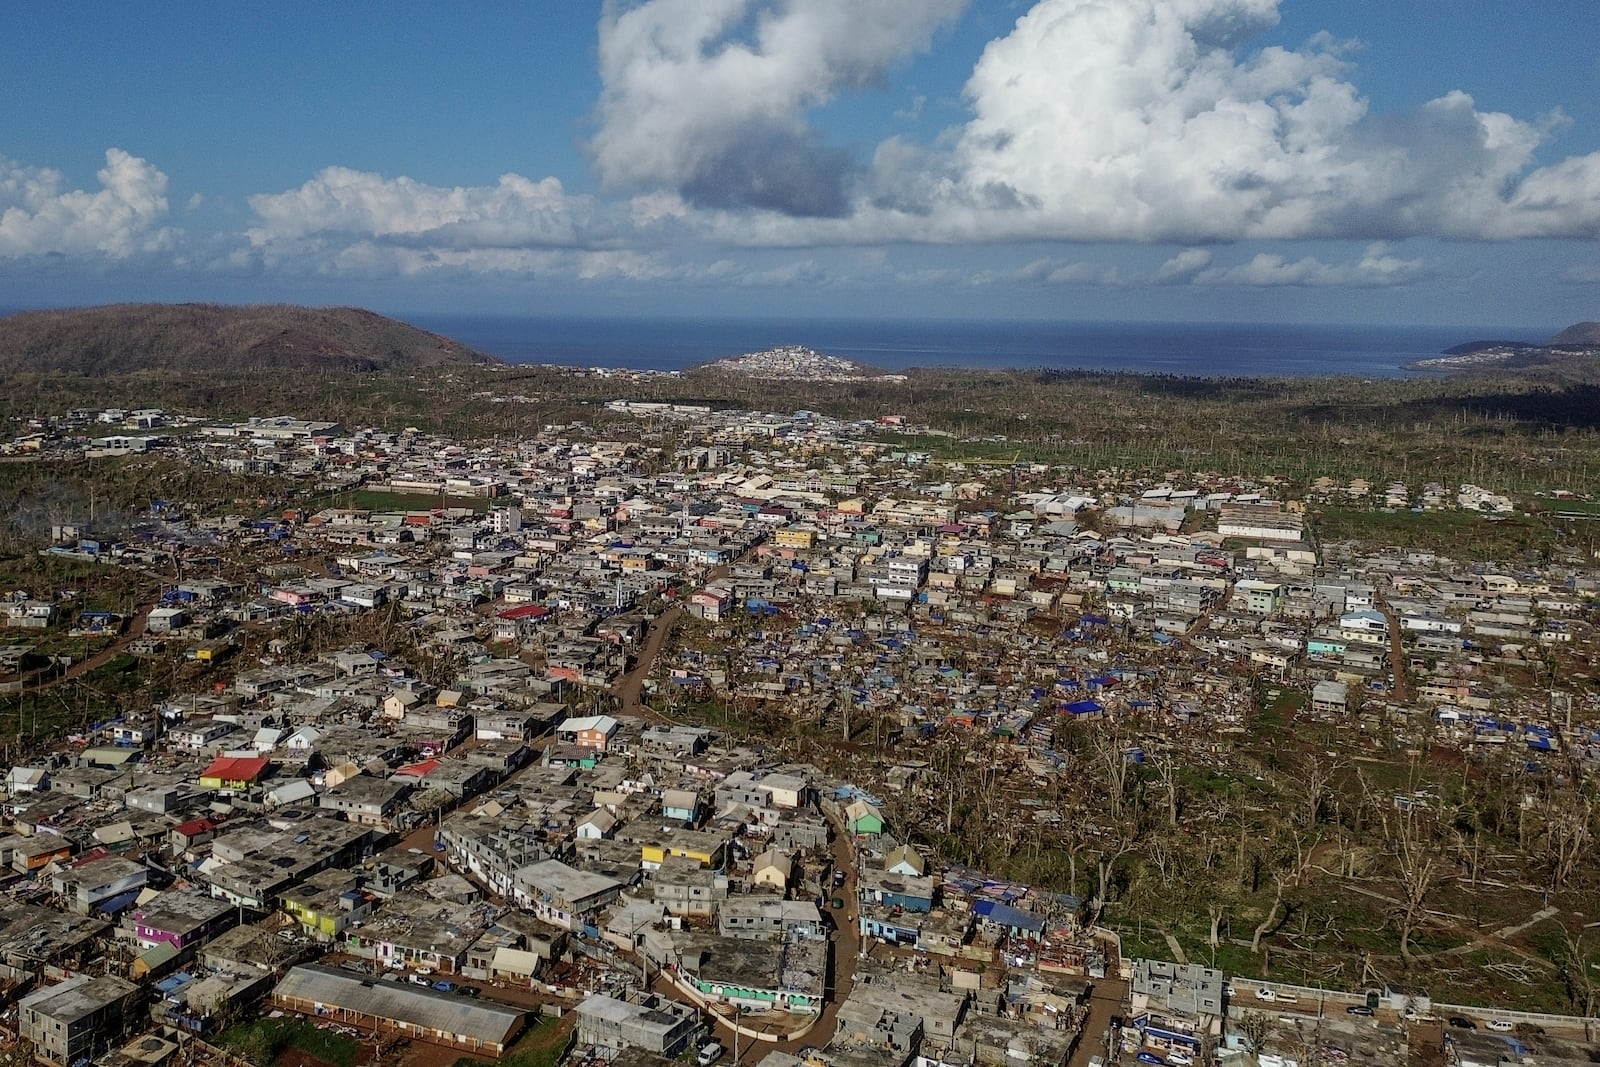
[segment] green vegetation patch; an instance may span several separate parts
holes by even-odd
[[[1549,549],[1554,539],[1552,530],[1541,520],[1530,517],[1490,517],[1471,512],[1449,511],[1366,511],[1328,508],[1313,512],[1313,525],[1321,542],[1350,540],[1369,545],[1433,551],[1458,559],[1505,561]]]
[[[502,1067],[553,1067],[562,1060],[570,1049],[573,1026],[571,1019],[558,1022],[540,1022],[532,1026],[511,1048],[505,1055],[494,1062]],[[451,1067],[481,1067],[483,1061],[469,1056],[461,1056]]]
[[[467,508],[480,513],[487,511],[492,503],[488,498],[464,496],[437,496],[430,494],[397,493],[374,490],[357,490],[347,495],[351,507],[378,512],[423,512],[442,507],[453,508]]]
[[[293,1049],[303,1052],[335,1067],[353,1067],[362,1044],[355,1038],[320,1029],[306,1019],[283,1017],[275,1019],[264,1018],[232,1028],[219,1036],[219,1044],[259,1067],[270,1067],[286,1049]]]

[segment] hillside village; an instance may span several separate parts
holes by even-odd
[[[1217,1064],[1589,1062],[1595,1007],[1551,1011],[1554,976],[1518,938],[1539,924],[1592,921],[1565,902],[1593,877],[1600,701],[1587,679],[1595,649],[1596,562],[1569,551],[1471,564],[1436,550],[1319,539],[1316,509],[1448,516],[1491,532],[1525,507],[1490,486],[1284,480],[1239,472],[1070,470],[979,449],[957,459],[917,447],[930,432],[891,415],[864,421],[620,399],[607,406],[627,435],[564,424],[489,443],[275,416],[223,423],[151,409],[38,418],[7,444],[8,460],[167,460],[296,486],[269,502],[159,500],[107,530],[91,514],[53,516],[41,561],[137,578],[141,599],[93,604],[92,581],[13,590],[0,620],[0,693],[17,694],[5,769],[0,988],[6,1038],[50,1064],[234,1063],[228,1035],[256,1015],[300,1019],[372,1050],[368,1063],[495,1059],[550,1031],[570,1063],[735,1062],[768,1066]],[[1365,792],[1346,818],[1333,770],[1300,778],[1295,820],[1234,916],[1212,910],[1209,935],[1143,925],[1137,894],[1190,875],[1158,830],[1200,841],[1223,816],[1201,805],[1204,782],[1294,769],[1302,741]],[[1534,871],[1463,836],[1450,862],[1502,887],[1475,928],[1421,838],[1460,825],[1430,766],[1513,770],[1521,783],[1506,820],[1549,864]],[[1341,949],[1353,962],[1315,984],[1288,915],[1316,878],[1381,900],[1396,949]],[[92,652],[192,683],[153,702],[30,737],[25,710],[78,685]],[[1413,983],[1412,959],[1491,952],[1503,999]],[[1242,820],[1212,851],[1241,856],[1268,823],[1238,783],[1214,795]],[[1391,843],[1382,857],[1357,845],[1357,830]]]

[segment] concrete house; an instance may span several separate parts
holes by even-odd
[[[238,915],[238,909],[228,901],[190,891],[168,891],[133,909],[123,918],[124,928],[131,928],[138,943],[145,948],[152,948],[163,944],[182,949],[197,945],[233,925]]]
[[[512,894],[519,904],[544,921],[567,930],[575,930],[592,923],[599,910],[617,899],[624,884],[603,875],[574,868],[557,860],[543,860],[515,871]]]
[[[96,1050],[123,1034],[140,992],[139,987],[120,978],[77,974],[63,982],[36,990],[19,1002],[18,1025],[20,1036],[34,1044],[37,1055],[48,1062],[63,1065],[86,1061]]]
[[[101,858],[83,861],[57,870],[51,878],[52,891],[67,900],[72,910],[80,914],[89,914],[96,910],[119,910],[116,905],[129,903],[148,882],[149,871],[142,862],[115,856],[106,856]]]
[[[399,811],[401,804],[411,793],[414,787],[410,782],[383,781],[361,773],[348,779],[319,796],[318,805],[322,809],[343,814],[348,821],[368,826],[389,827]]]
[[[875,806],[857,798],[845,807],[846,822],[850,831],[859,836],[869,836],[881,834],[884,829],[884,821],[880,812]]]
[[[568,743],[605,752],[609,747],[619,728],[619,722],[608,714],[576,718],[568,718],[559,725],[556,731],[558,739]]]
[[[662,906],[672,915],[707,918],[715,914],[720,903],[728,898],[728,879],[725,873],[709,869],[694,861],[672,856],[654,872],[651,881],[654,902]]]
[[[787,855],[775,848],[769,848],[755,857],[752,862],[751,883],[757,886],[782,892],[787,889],[793,877],[793,862]]]
[[[577,1039],[579,1043],[619,1051],[636,1047],[663,1058],[675,1057],[687,1050],[700,1029],[698,1018],[691,1009],[666,1001],[650,1008],[601,994],[590,995],[577,1006]]]
[[[696,791],[681,789],[665,789],[662,794],[662,816],[692,826],[697,822],[701,796]]]
[[[618,822],[616,816],[602,808],[590,813],[575,825],[575,836],[587,840],[609,839]]]
[[[896,847],[884,855],[884,869],[886,873],[914,877],[922,877],[925,873],[925,862],[912,845],[907,844]]]
[[[821,914],[812,901],[794,901],[766,896],[737,896],[729,898],[718,910],[718,931],[721,936],[735,939],[785,942],[797,939],[814,939],[821,936],[822,927]]]

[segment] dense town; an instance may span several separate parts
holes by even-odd
[[[50,1064],[244,1063],[250,1034],[288,1034],[275,1062],[445,1063],[467,1058],[600,1064],[739,1063],[764,1067],[1457,1064],[1592,1062],[1595,1004],[1528,1000],[1558,982],[1517,938],[1594,921],[1561,903],[1594,861],[1590,783],[1600,762],[1600,705],[1584,671],[1595,642],[1596,561],[1566,550],[1490,564],[1315,535],[1313,508],[1459,519],[1491,534],[1529,506],[1487,485],[1283,479],[1245,472],[1072,470],[1029,461],[994,439],[936,457],[923,445],[933,432],[892,414],[865,421],[618,398],[602,431],[571,423],[486,442],[277,416],[222,423],[159,410],[84,410],[22,426],[4,448],[6,462],[70,458],[89,464],[165,459],[294,486],[259,502],[156,499],[111,525],[88,508],[44,516],[37,558],[68,577],[8,593],[0,643],[0,689],[16,701],[6,746],[0,963],[5,1039]],[[1269,906],[1232,919],[1214,904],[1208,934],[1144,925],[1132,894],[1175,861],[1150,826],[1205,837],[1190,767],[1232,774],[1229,745],[1306,738],[1370,791],[1359,824],[1381,819],[1398,875],[1363,882],[1364,851],[1336,836],[1332,775],[1298,781],[1305,830],[1258,879]],[[1456,766],[1507,765],[1531,783],[1512,805],[1550,861],[1535,872],[1461,845],[1474,881],[1531,894],[1526,912],[1467,928],[1413,829],[1452,801],[1425,771],[1446,755]],[[1380,900],[1399,952],[1309,981],[1292,942],[1295,889],[1316,877]],[[114,657],[181,684],[155,703],[37,730]],[[1415,959],[1482,954],[1508,991],[1500,1001],[1407,980]],[[1073,789],[1088,763],[1103,775],[1086,816]],[[73,574],[133,575],[114,600]],[[1029,854],[1064,857],[1064,877],[1030,877]]]

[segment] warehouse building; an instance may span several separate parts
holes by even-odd
[[[365,1029],[386,1032],[478,1054],[502,1055],[523,1029],[526,1013],[512,1007],[469,999],[397,981],[376,980],[321,965],[305,965],[293,967],[272,993],[276,1007],[315,1017],[332,1019]]]

